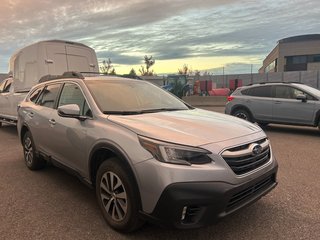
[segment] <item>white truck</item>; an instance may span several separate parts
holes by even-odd
[[[65,72],[75,71],[82,72],[99,72],[99,67],[95,51],[91,48],[83,44],[74,42],[57,40],[50,40],[48,41],[41,41],[23,48],[11,56],[9,64],[9,72],[11,76],[3,81],[0,85],[0,127],[3,123],[16,124],[17,118],[17,107],[20,101],[22,101],[31,88],[38,83],[41,77],[48,75],[61,75]]]

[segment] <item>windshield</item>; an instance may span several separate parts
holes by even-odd
[[[101,111],[106,114],[132,114],[147,113],[161,111],[188,110],[188,107],[183,102],[160,88],[150,83],[144,81],[128,80],[122,80],[96,80],[86,81],[86,84]]]

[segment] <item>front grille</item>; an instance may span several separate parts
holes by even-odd
[[[226,210],[227,212],[233,209],[238,206],[242,203],[250,198],[254,197],[257,193],[263,190],[268,188],[270,186],[275,183],[275,177],[276,176],[272,175],[268,177],[245,189],[233,195],[229,201]]]
[[[263,165],[269,161],[271,155],[270,150],[269,142],[267,138],[265,138],[258,141],[252,143],[239,146],[231,148],[226,150],[221,154],[223,158],[233,171],[235,174],[239,175],[244,174],[253,170]],[[255,152],[254,149],[257,145],[259,149],[260,148],[259,152]]]

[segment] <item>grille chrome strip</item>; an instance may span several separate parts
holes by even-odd
[[[234,172],[235,174],[239,175],[244,174],[253,170],[263,165],[269,161],[271,155],[270,150],[269,142],[267,138],[261,140],[240,146],[228,149],[224,151],[221,155],[222,157]],[[258,146],[262,150],[257,153],[253,152],[253,146]]]

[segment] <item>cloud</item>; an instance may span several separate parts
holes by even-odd
[[[95,49],[100,59],[110,58],[115,65],[141,65],[144,55],[151,55],[157,60],[166,60],[202,57],[244,56],[262,59],[272,50],[278,40],[285,37],[310,33],[318,33],[320,26],[320,22],[316,21],[320,8],[320,2],[315,0],[305,0],[302,4],[296,1],[286,0],[279,1],[271,0],[262,1],[244,0],[156,0],[152,1],[144,0],[80,0],[2,0],[0,10],[0,72],[6,72],[7,61],[12,53],[23,46],[42,40],[51,39],[62,39],[81,42]],[[231,65],[236,69],[236,65]]]

